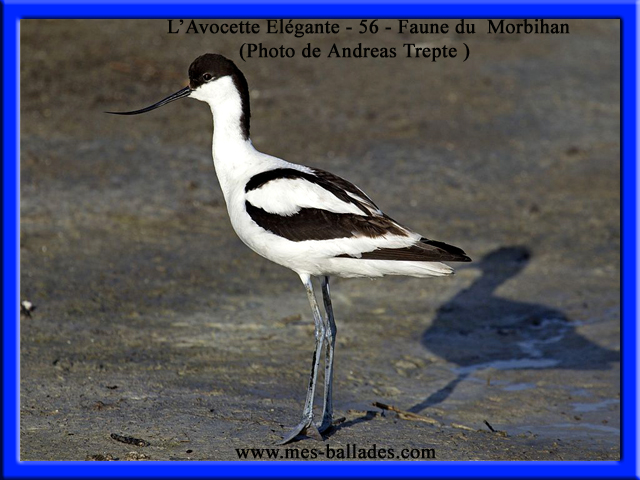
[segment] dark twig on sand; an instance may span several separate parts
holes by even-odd
[[[115,440],[122,443],[143,447],[149,446],[150,444],[147,440],[139,439],[132,437],[124,436],[117,434],[113,433],[109,436]]]

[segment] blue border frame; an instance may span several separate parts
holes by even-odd
[[[22,18],[394,18],[400,16],[407,18],[615,18],[622,19],[622,141],[622,320],[623,393],[622,461],[616,462],[407,462],[323,462],[323,467],[303,471],[306,477],[439,477],[526,478],[549,477],[574,478],[639,478],[638,462],[637,371],[637,260],[636,254],[637,232],[637,86],[638,7],[634,1],[567,1],[560,3],[489,1],[463,0],[447,3],[405,1],[395,5],[373,1],[344,3],[328,0],[307,4],[255,0],[232,4],[210,0],[193,0],[189,3],[175,4],[165,1],[149,1],[103,0],[99,3],[79,0],[56,1],[45,0],[26,2],[3,0],[2,10],[3,62],[3,267],[3,389],[4,393],[3,412],[3,478],[60,477],[64,478],[87,477],[105,478],[116,477],[300,477],[302,462],[102,462],[19,462],[19,367],[18,363],[19,285],[19,22]]]

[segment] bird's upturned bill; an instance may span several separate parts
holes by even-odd
[[[187,97],[192,93],[192,89],[188,86],[152,105],[142,109],[133,111],[125,112],[104,112],[106,113],[120,115],[133,115],[145,113],[158,108],[176,100]]]

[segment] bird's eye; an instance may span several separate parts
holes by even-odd
[[[205,81],[209,81],[213,78],[211,74],[207,73],[205,73],[204,75],[203,73],[203,78]]]

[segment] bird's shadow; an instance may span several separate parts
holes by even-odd
[[[422,335],[421,342],[426,349],[451,363],[458,364],[457,377],[443,387],[409,409],[413,414],[443,402],[468,375],[478,370],[492,368],[503,370],[516,369],[546,369],[602,370],[611,368],[611,362],[619,362],[619,352],[600,347],[576,332],[574,323],[560,310],[543,305],[512,300],[496,295],[495,290],[507,281],[521,272],[531,259],[531,250],[522,246],[502,247],[491,252],[473,265],[482,271],[482,275],[469,287],[461,291],[439,309],[432,324]]]

